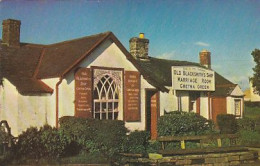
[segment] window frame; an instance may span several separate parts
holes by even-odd
[[[242,113],[242,99],[234,99],[234,113],[236,117],[241,117]],[[237,114],[237,101],[239,104],[239,114]]]
[[[93,112],[93,118],[97,119],[106,119],[117,120],[122,119],[119,116],[120,113],[123,114],[123,102],[124,94],[123,90],[124,82],[124,69],[122,68],[111,68],[107,67],[91,66],[92,70],[93,74],[92,73],[93,81],[93,96],[92,100],[93,104],[93,109],[92,114]],[[106,70],[110,71],[110,73],[114,71],[115,73],[118,72],[120,73],[118,75],[120,79],[120,83],[116,84],[116,86],[114,89],[113,99],[103,99],[99,97],[98,99],[96,98],[95,93],[96,88],[95,83],[96,79],[95,72],[97,70]],[[115,78],[111,77],[111,75],[107,74],[108,75],[104,74],[97,82],[96,84],[98,84],[102,78],[103,78],[106,76],[110,77],[106,80],[111,79],[113,83],[109,84],[111,85],[117,81],[114,81]],[[109,104],[112,103],[112,115],[110,119],[108,108],[109,110]],[[100,102],[100,110],[96,112],[95,110],[96,106],[96,102],[97,103]],[[111,86],[107,89],[106,88],[107,93],[109,93]],[[118,89],[117,99],[115,99],[116,92]],[[115,106],[117,103],[117,109],[115,112]],[[97,118],[96,113],[99,113],[99,117]],[[104,109],[103,108],[102,106],[104,103],[105,105]],[[102,109],[103,110],[107,110],[106,111],[102,113]],[[103,113],[105,113],[105,118],[103,117]],[[106,94],[106,97],[109,97],[108,94]],[[122,103],[121,107],[120,108],[120,103]],[[102,88],[105,86],[104,83]],[[117,113],[117,115],[114,114]]]

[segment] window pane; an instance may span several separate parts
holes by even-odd
[[[113,119],[112,115],[114,114],[111,112],[109,112],[108,115],[108,119]]]
[[[235,100],[235,115],[236,115],[240,116],[241,108],[241,100]]]
[[[99,102],[95,102],[95,112],[100,112],[100,103]]]
[[[102,113],[102,119],[108,119],[106,117],[106,113]]]
[[[114,119],[117,120],[118,118],[118,112],[114,112]]]
[[[95,113],[95,119],[100,119],[100,113]]]
[[[108,102],[108,112],[112,112],[113,110],[113,103],[112,102]]]
[[[102,102],[102,112],[106,112],[107,110],[106,106],[106,102]]]
[[[114,111],[118,111],[118,102],[114,102]]]

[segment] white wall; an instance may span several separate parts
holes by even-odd
[[[207,93],[201,92],[200,97],[200,115],[204,117],[205,118],[209,119],[210,118],[209,115],[209,109],[208,104],[209,106],[208,101],[209,103],[208,98],[208,97]]]
[[[3,79],[3,85],[1,95],[1,105],[0,120],[7,120],[8,123],[11,129],[11,133],[15,136],[17,136],[19,132],[18,131],[18,124],[17,122],[19,118],[18,117],[18,92],[14,86],[6,79]]]
[[[27,128],[32,127],[40,127],[48,123],[47,119],[48,113],[49,115],[48,109],[46,105],[47,100],[46,99],[50,96],[23,96],[19,94],[18,97],[18,108],[17,106],[18,116],[17,122],[18,126],[17,127],[18,133],[22,133],[23,130],[24,132]]]
[[[55,95],[47,94],[42,94],[31,96],[24,96],[18,93],[17,89],[6,79],[4,79],[4,87],[0,87],[0,91],[1,96],[0,103],[0,120],[6,120],[11,128],[12,135],[17,136],[27,129],[29,127],[40,127],[47,123],[55,127]],[[52,78],[51,82],[55,82]]]
[[[160,92],[160,115],[164,115],[164,111],[169,112],[173,111],[177,111],[178,109],[178,97],[176,95],[176,90],[173,90],[172,87],[166,87],[170,90],[169,91],[168,93],[164,92]],[[181,102],[183,102],[187,101],[185,99],[184,101]],[[182,99],[183,101],[183,96],[182,95]],[[187,105],[187,103],[183,104],[186,105]]]
[[[109,41],[108,40],[90,54],[87,58],[80,63],[79,66],[80,67],[90,68],[92,66],[96,66],[114,68],[124,68],[125,71],[138,71],[133,65],[130,61],[128,61],[126,57],[117,46],[116,44]],[[59,117],[66,116],[74,116],[74,112],[75,108],[74,109],[75,92],[74,87],[75,89],[74,71],[69,72],[65,78],[62,82],[59,88]],[[126,122],[126,127],[131,130],[145,130],[145,88],[153,88],[141,75],[141,122]],[[123,111],[123,100],[123,96],[121,96],[121,102],[118,107]],[[123,120],[123,112],[119,115],[119,120]]]
[[[188,112],[189,112],[189,92],[187,91],[175,91],[177,92],[173,94],[177,97],[173,97],[174,100],[177,100],[174,102],[177,102],[177,107],[176,107],[177,109],[175,110],[180,110],[179,106],[180,104],[178,104],[179,100],[178,102],[178,98],[182,98],[180,100],[181,102],[181,111]]]
[[[54,127],[55,125],[56,127],[56,85],[59,81],[59,78],[51,78],[49,79],[43,79],[42,81],[54,90],[52,94],[53,95],[51,95],[47,97],[46,98],[46,104],[47,116],[47,120],[48,124]]]
[[[227,114],[231,114],[235,115],[235,100],[241,100],[241,106],[240,104],[241,112],[241,118],[243,115],[243,110],[244,106],[243,99],[240,97],[234,97],[228,96],[227,99]]]

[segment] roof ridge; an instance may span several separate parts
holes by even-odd
[[[104,32],[88,36],[80,37],[81,38],[76,38],[69,40],[67,40],[55,43],[44,45],[47,47],[55,46],[63,44],[72,42],[88,38],[97,36],[106,35],[107,35],[113,32],[109,31],[105,31],[107,32]]]
[[[70,66],[69,66],[67,70],[66,70],[61,74],[61,78],[62,77],[68,72],[76,65],[82,61],[82,59],[83,59],[90,53],[99,45],[106,39],[107,39],[107,37],[111,35],[112,33],[113,35],[113,33],[109,31],[105,33],[101,33],[105,35],[104,37],[103,37],[99,40],[88,50],[83,54],[81,56],[77,61]]]
[[[167,61],[178,62],[184,62],[196,64],[201,65],[197,62],[192,62],[184,60],[180,60],[168,59],[161,58],[155,57],[150,57],[151,59],[155,59]]]
[[[37,65],[34,72],[33,77],[34,78],[36,79],[37,75],[38,75],[41,63],[43,58],[45,54],[44,54],[46,49],[44,46],[43,49],[42,49],[40,57],[39,57]]]

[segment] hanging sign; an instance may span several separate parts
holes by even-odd
[[[140,73],[136,71],[125,71],[125,88],[124,92],[125,98],[125,109],[124,114],[125,120],[129,122],[132,121],[139,121],[141,120],[140,107]]]
[[[199,91],[215,91],[215,75],[214,71],[206,69],[200,67],[192,66],[172,66],[172,88],[175,90],[180,90]]]
[[[92,117],[92,81],[91,70],[88,68],[80,68],[75,74],[75,116],[78,117]]]

